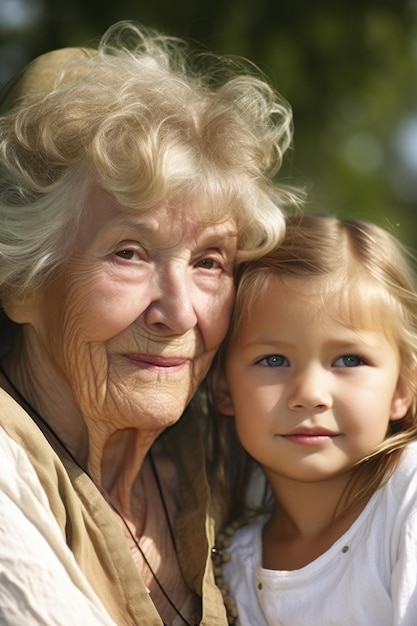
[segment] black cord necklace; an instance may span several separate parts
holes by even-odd
[[[36,425],[36,421],[42,424],[58,443],[62,449],[79,469],[89,477],[91,481],[95,484],[87,470],[81,464],[61,438],[43,417],[29,402],[18,388],[14,384],[4,369],[3,364],[0,362],[0,371],[3,376],[14,392],[21,403],[25,406],[28,413],[32,418]],[[170,605],[186,626],[192,626],[182,614],[176,606],[161,583],[139,543],[126,520],[114,504],[106,498],[106,501],[113,510],[118,516],[122,522],[160,590]],[[173,546],[176,553],[176,543],[172,525],[169,516],[168,511],[159,476],[151,450],[149,450],[148,455],[153,475],[158,491],[163,508]]]

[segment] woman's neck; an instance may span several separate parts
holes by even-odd
[[[33,355],[29,358],[21,351],[13,352],[13,358],[6,358],[2,364],[5,376],[2,385],[29,414],[43,432],[50,443],[60,457],[72,459],[89,475],[101,491],[117,494],[118,506],[128,513],[130,507],[129,496],[148,452],[158,433],[141,433],[137,430],[129,429],[118,431],[111,426],[111,421],[101,422],[89,418],[81,413],[76,403],[68,382],[55,371],[49,372],[44,362],[37,363]]]
[[[24,351],[13,351],[13,358],[4,359],[2,366],[6,377],[0,375],[1,384],[32,417],[60,457],[71,459],[90,476],[112,508],[130,546],[133,558],[165,623],[171,623],[177,613],[167,598],[180,610],[191,594],[185,583],[178,565],[175,542],[173,538],[173,524],[179,508],[178,496],[179,491],[177,474],[173,463],[166,455],[161,445],[153,445],[159,432],[142,432],[135,428],[116,429],[111,427],[111,420],[101,421],[82,414],[75,402],[69,384],[57,374],[56,370],[49,371],[44,362],[39,362]],[[162,590],[157,583],[156,571],[162,585]],[[154,450],[151,458],[148,453],[152,445]]]

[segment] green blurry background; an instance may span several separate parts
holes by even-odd
[[[121,19],[131,19],[160,29],[169,34],[197,40],[216,52],[246,56],[258,65],[281,94],[291,103],[294,113],[295,135],[294,146],[280,175],[286,182],[307,186],[312,210],[320,210],[372,219],[393,232],[409,245],[417,248],[417,0],[159,0],[0,0],[0,85],[33,56],[57,47],[92,43],[111,23]]]

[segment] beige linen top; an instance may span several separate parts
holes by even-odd
[[[42,433],[30,417],[4,390],[0,389],[0,424],[10,438],[24,450],[38,477],[62,533],[62,539],[70,548],[79,567],[117,626],[159,626],[163,624],[138,573],[122,530],[109,506],[86,474],[70,461],[62,461],[53,450]],[[227,620],[221,595],[214,582],[210,556],[216,529],[216,505],[211,499],[204,461],[204,443],[200,419],[185,417],[163,434],[163,440],[178,469],[182,505],[176,521],[175,531],[179,562],[189,587],[202,597],[202,626],[227,626]]]

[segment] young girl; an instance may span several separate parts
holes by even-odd
[[[248,460],[255,460],[263,470],[273,497],[273,508],[245,524],[231,523],[214,551],[218,585],[223,586],[230,622],[246,626],[407,626],[417,625],[417,296],[406,254],[390,234],[368,223],[317,216],[289,218],[284,242],[273,252],[244,266],[239,281],[236,308],[229,336],[212,373],[213,400],[222,414],[233,415],[236,431]],[[236,454],[228,448],[235,470],[235,483],[229,481],[230,519],[239,515],[243,504],[235,495],[242,494],[241,471],[236,471]]]

